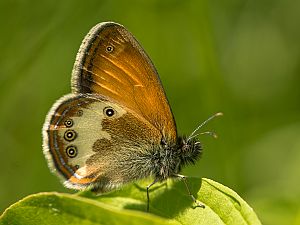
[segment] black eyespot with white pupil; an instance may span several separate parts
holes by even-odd
[[[73,120],[71,119],[66,119],[64,123],[66,127],[72,127],[73,125]]]
[[[104,114],[109,117],[111,117],[115,115],[115,110],[114,109],[110,107],[106,107],[104,110]]]
[[[78,152],[76,146],[71,145],[73,146],[68,146],[66,149],[66,154],[69,156],[67,157],[73,158],[77,156]]]
[[[113,46],[107,46],[106,49],[107,52],[110,53],[114,50]]]
[[[73,130],[67,130],[64,134],[64,138],[65,140],[70,142],[71,141],[75,140],[75,139],[77,135],[77,133]]]

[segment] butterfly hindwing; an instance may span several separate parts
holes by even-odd
[[[50,165],[63,179],[66,186],[71,188],[78,189],[95,188],[101,191],[106,191],[124,183],[149,175],[149,171],[140,171],[137,173],[136,169],[139,165],[136,161],[144,156],[145,149],[151,149],[152,144],[155,139],[159,138],[160,134],[150,123],[130,110],[123,107],[103,96],[86,94],[70,94],[63,97],[55,103],[48,115],[43,129],[44,145],[44,152]],[[132,160],[135,160],[135,168],[132,167]],[[141,165],[145,163],[141,159]]]

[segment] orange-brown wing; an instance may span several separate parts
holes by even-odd
[[[122,105],[130,109],[147,120],[160,131],[163,137],[170,140],[175,141],[177,135],[175,121],[156,70],[150,59],[132,34],[121,25],[110,22],[105,23],[101,23],[92,28],[83,41],[77,56],[72,75],[72,87],[73,93],[96,93],[106,96]]]

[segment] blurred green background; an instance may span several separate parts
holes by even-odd
[[[203,130],[215,130],[220,137],[216,140],[208,136],[200,136],[204,146],[204,156],[196,165],[186,168],[182,174],[210,178],[232,188],[253,207],[264,224],[300,224],[300,57],[300,1],[284,0],[247,1],[239,0],[218,1],[200,0],[151,0],[147,1],[87,0],[44,1],[38,0],[0,0],[0,9],[1,39],[0,44],[1,55],[0,60],[0,136],[1,144],[0,151],[1,177],[0,194],[0,212],[14,202],[30,194],[45,191],[67,191],[49,170],[43,155],[41,131],[45,116],[54,101],[61,96],[70,92],[70,76],[76,53],[85,34],[98,22],[113,21],[121,23],[133,33],[147,51],[158,70],[176,119],[179,133],[190,134],[196,126],[217,111],[222,111],[224,116],[209,123]]]

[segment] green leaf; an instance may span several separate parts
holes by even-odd
[[[146,206],[146,187],[151,181],[145,180],[125,186],[121,189],[116,191],[97,196],[90,192],[83,192],[78,194],[50,193],[40,193],[29,196],[9,207],[0,218],[0,224],[20,225],[35,224],[59,225],[70,224],[74,225],[78,224],[82,225],[105,224],[189,224],[261,224],[252,208],[232,190],[220,184],[209,179],[188,178],[188,183],[192,193],[201,203],[205,205],[205,208],[197,207],[188,194],[182,181],[170,179],[165,182],[157,184],[151,187],[150,192],[150,213],[145,212]]]

